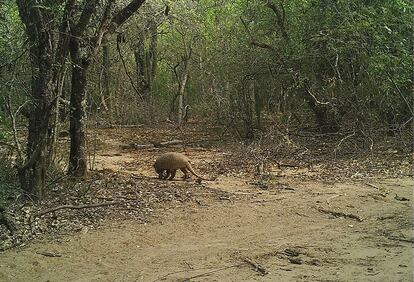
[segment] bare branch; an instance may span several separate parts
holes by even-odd
[[[39,217],[48,213],[64,209],[79,209],[92,208],[105,206],[116,205],[120,204],[120,202],[112,201],[114,202],[108,202],[92,204],[78,205],[79,206],[69,205],[64,205],[42,211],[35,215],[35,217]]]
[[[82,12],[79,20],[73,32],[74,36],[81,36],[84,31],[89,23],[93,14],[94,14],[99,1],[97,0],[92,0],[87,2]]]
[[[130,81],[131,85],[138,96],[142,99],[144,99],[143,95],[138,90],[134,83],[132,78],[128,70],[123,56],[121,51],[120,42],[121,41],[117,40],[117,50],[119,55],[121,59],[121,60],[124,70],[128,77]]]
[[[311,92],[309,88],[306,88],[307,93],[314,99],[315,103],[322,105],[328,105],[331,103],[329,102],[323,102],[319,101],[315,95]]]
[[[75,5],[76,0],[68,0],[65,6],[63,18],[59,28],[59,41],[57,50],[55,58],[55,60],[59,65],[59,67],[62,67],[66,59],[67,55],[70,36],[69,37],[70,31],[70,25],[69,20],[73,12]]]
[[[404,96],[402,92],[398,86],[395,81],[389,73],[387,72],[388,77],[393,84],[399,94],[406,104],[412,116],[414,116],[414,112],[412,107],[405,97]]]
[[[108,27],[109,18],[112,10],[114,6],[115,1],[113,0],[112,0],[107,3],[107,4],[102,18],[100,22],[99,26],[97,30],[95,41],[95,46],[100,46],[105,33],[107,31]]]
[[[245,28],[246,32],[250,39],[250,43],[251,45],[259,47],[265,49],[271,50],[272,52],[276,52],[275,48],[267,43],[257,42],[251,33],[248,27],[248,25],[242,17],[240,17],[240,19],[242,23]]]
[[[266,6],[270,8],[274,13],[276,15],[276,19],[279,29],[282,34],[282,37],[286,40],[284,41],[289,41],[289,37],[286,30],[285,23],[285,17],[286,15],[285,10],[283,5],[283,1],[279,1],[279,7],[278,7],[274,4],[272,0],[266,0]]]
[[[124,23],[124,22],[138,10],[145,1],[146,0],[136,0],[132,1],[118,13],[112,18],[111,22],[112,24],[109,33],[113,33],[117,27]]]

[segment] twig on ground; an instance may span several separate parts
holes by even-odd
[[[226,197],[220,196],[219,199],[222,200],[226,200],[232,203],[233,203],[232,199],[230,197]]]
[[[154,147],[167,147],[171,145],[179,145],[183,144],[183,141],[181,140],[172,140],[170,141],[159,142],[157,141],[151,141],[151,143],[152,143]]]
[[[359,217],[355,215],[351,214],[349,214],[342,212],[338,212],[334,211],[326,210],[322,208],[318,208],[318,212],[319,211],[323,213],[330,214],[336,217],[343,217],[353,219],[359,222],[360,222],[364,221]]]
[[[80,205],[76,206],[72,205],[64,205],[53,208],[47,209],[38,213],[33,217],[39,217],[48,213],[50,213],[58,210],[67,209],[79,209],[92,208],[105,206],[116,205],[121,203],[119,202],[107,202],[103,203],[89,204],[84,205]]]
[[[310,216],[297,212],[294,213],[300,216],[307,217],[308,217]]]
[[[327,199],[326,200],[327,204],[330,205],[330,200],[331,200],[338,197],[346,195],[344,194],[338,194],[333,196],[332,196]]]
[[[62,257],[62,255],[57,253],[47,252],[35,252],[38,254],[49,257]]]
[[[372,187],[376,189],[381,190],[381,188],[373,184],[369,183],[365,183],[365,185]]]
[[[188,281],[192,279],[200,277],[207,276],[213,273],[217,272],[231,268],[238,267],[244,264],[245,263],[239,263],[241,264],[232,265],[220,268],[204,273],[190,277],[188,277],[180,280],[184,281]],[[165,275],[154,280],[152,281],[154,282],[164,280],[169,276],[180,273],[192,271],[196,271],[206,269],[212,269],[210,268],[198,268],[196,269],[192,268],[194,269],[178,271],[169,273]]]
[[[336,155],[338,150],[341,145],[345,140],[354,136],[355,136],[356,132],[354,131],[353,133],[348,135],[342,139],[340,141],[336,147],[335,146],[334,152],[334,156],[336,160]]]
[[[288,164],[277,162],[275,163],[277,164],[279,169],[282,167],[286,167],[297,168],[301,168],[301,165],[292,164]]]
[[[253,267],[254,267],[254,270],[264,276],[265,275],[267,275],[269,273],[267,269],[261,265],[255,262],[249,258],[246,257],[243,261],[246,263],[247,263]]]
[[[414,238],[412,238],[409,239],[397,237],[391,236],[386,237],[391,240],[403,242],[406,242],[414,244]]]

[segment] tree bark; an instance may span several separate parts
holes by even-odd
[[[147,99],[151,96],[152,84],[153,79],[155,76],[157,65],[157,26],[154,20],[151,19],[145,22],[145,26],[139,30],[138,34],[138,38],[136,48],[134,53],[135,57],[136,68],[137,78],[137,87],[139,92],[143,97]],[[144,47],[149,36],[149,48]]]
[[[141,29],[138,33],[138,38],[136,48],[134,53],[135,57],[136,68],[137,76],[137,89],[139,93],[142,97],[147,98],[149,95],[147,77],[146,75],[148,66],[146,62],[145,49],[145,36],[144,31],[145,30]]]
[[[111,102],[111,98],[110,87],[109,83],[110,79],[109,75],[110,71],[110,52],[107,40],[105,40],[107,39],[103,40],[103,58],[102,56],[103,62],[103,92],[101,95],[101,103],[105,110],[107,112],[110,108],[112,103]]]
[[[100,1],[96,0],[92,0],[87,2],[80,16],[77,24],[72,27],[72,31],[69,48],[73,65],[72,70],[71,107],[70,124],[70,136],[71,140],[68,173],[77,177],[84,177],[87,173],[86,122],[86,100],[87,72],[91,59],[95,56],[98,49],[107,35],[114,32],[118,26],[122,24],[143,4],[144,0],[133,0],[112,18],[108,17],[115,1],[109,1],[106,6],[105,11],[100,21],[96,34],[91,34],[85,35],[86,29],[95,13]]]
[[[188,80],[189,72],[189,57],[185,62],[185,64],[182,76],[179,92],[178,101],[179,99],[178,112],[178,119],[177,119],[179,128],[181,126],[183,121],[184,105],[184,94],[186,85]]]
[[[67,41],[65,40],[67,33],[59,34],[59,41],[55,40],[53,34],[56,27],[50,23],[54,21],[54,15],[47,10],[42,8],[34,1],[30,1],[16,0],[20,17],[25,25],[27,34],[30,44],[29,56],[30,56],[32,76],[31,79],[31,89],[29,97],[31,103],[28,112],[28,133],[26,153],[26,159],[18,164],[18,174],[21,188],[36,199],[40,199],[46,194],[44,190],[47,170],[53,155],[53,148],[54,144],[52,134],[53,130],[51,126],[53,123],[51,116],[52,109],[55,103],[58,90],[59,81],[62,76],[63,70],[63,65],[67,55],[66,46]],[[66,21],[69,12],[73,7],[73,0],[66,2],[62,23]],[[63,24],[60,30],[65,30]]]
[[[69,166],[68,170],[69,174],[78,177],[82,177],[86,176],[87,170],[86,125],[86,100],[87,70],[89,65],[89,61],[81,56],[80,41],[77,37],[71,39],[70,53],[73,64],[72,71],[72,83],[70,103],[71,106],[70,111],[70,137],[71,143],[70,143]]]
[[[190,42],[189,42],[188,46],[184,46],[185,48],[185,53],[183,57],[184,64],[182,72],[180,76],[178,76],[176,72],[177,79],[179,78],[180,80],[178,84],[179,85],[178,96],[179,101],[178,110],[178,120],[177,118],[178,127],[182,126],[184,110],[184,95],[189,75],[190,67],[190,62],[192,54],[192,38]]]

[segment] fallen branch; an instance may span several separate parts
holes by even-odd
[[[254,267],[254,270],[264,276],[265,275],[267,275],[269,273],[268,270],[259,264],[255,262],[249,258],[246,257],[243,261],[247,263],[253,267]]]
[[[152,143],[154,147],[167,147],[173,145],[179,145],[183,144],[183,141],[181,140],[172,140],[170,141],[166,141],[162,142],[152,141],[150,142]]]
[[[240,266],[242,264],[237,264],[239,265],[233,265],[225,267],[224,267],[204,273],[190,277],[187,277],[181,281],[191,281],[193,279],[205,276],[207,276],[214,273],[231,268]]]
[[[99,127],[104,129],[121,128],[136,128],[141,127],[144,125],[142,124],[133,124],[129,125],[115,124],[110,124],[102,127]]]
[[[212,139],[208,140],[199,140],[187,142],[185,142],[181,140],[174,140],[161,142],[155,141],[150,141],[151,144],[143,144],[131,143],[127,145],[121,145],[122,150],[123,149],[138,149],[157,148],[166,147],[174,145],[192,145],[203,144],[207,142],[217,142],[221,140],[219,139]]]
[[[376,189],[381,190],[381,188],[373,184],[369,183],[365,183],[365,185],[372,187]]]
[[[326,199],[327,204],[330,205],[330,200],[331,200],[338,197],[346,195],[347,194],[338,194],[336,195],[329,197],[331,198]]]
[[[84,205],[80,205],[76,206],[72,205],[64,205],[53,208],[47,209],[38,213],[35,217],[39,217],[48,213],[64,209],[79,209],[92,208],[105,206],[116,205],[121,203],[119,202],[107,202],[103,203],[89,204]]]
[[[35,252],[38,254],[49,257],[62,257],[62,255],[60,254],[49,252]]]
[[[124,149],[140,149],[151,148],[154,146],[151,144],[141,144],[131,143],[127,145],[122,145],[121,148]]]
[[[391,236],[387,237],[389,240],[393,240],[402,242],[406,242],[414,244],[414,238],[410,238],[410,239],[403,238]]]
[[[231,268],[238,267],[244,264],[245,263],[241,263],[239,264],[227,266],[220,268],[204,273],[190,277],[188,277],[184,279],[180,279],[180,281],[189,281],[192,279],[210,275],[210,274],[224,270]],[[212,269],[210,268],[199,268],[197,269],[183,270],[170,273],[167,274],[152,281],[153,282],[164,280],[166,280],[166,278],[174,274],[178,274],[180,273],[193,271],[197,271],[205,269]]]
[[[343,217],[353,219],[359,222],[360,222],[364,221],[359,217],[355,215],[351,214],[349,214],[342,212],[338,212],[334,211],[326,210],[322,208],[318,208],[318,212],[319,211],[323,213],[330,214],[336,217]]]
[[[294,213],[297,214],[297,215],[305,217],[310,217],[308,215],[297,212]]]
[[[300,165],[290,164],[286,164],[278,162],[275,163],[277,164],[279,169],[282,167],[288,167],[297,168],[301,168],[301,167]]]

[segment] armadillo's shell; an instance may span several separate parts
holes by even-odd
[[[188,158],[184,155],[180,153],[173,152],[169,152],[164,154],[157,158],[157,159],[154,166],[159,169],[166,170],[176,170],[178,169],[187,167],[189,162]]]

